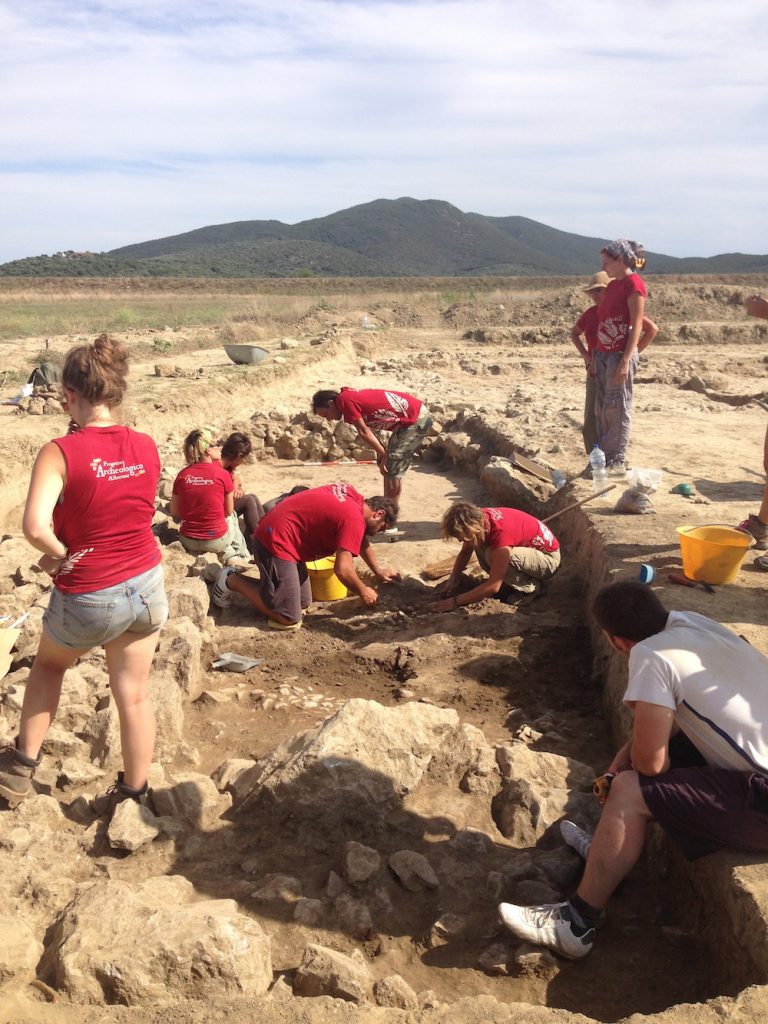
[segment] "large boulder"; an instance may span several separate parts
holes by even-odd
[[[198,630],[204,630],[207,624],[210,605],[210,595],[207,587],[202,579],[198,577],[187,577],[180,583],[174,583],[166,587],[166,591],[169,608],[169,617],[171,621],[184,617],[191,619]]]
[[[348,819],[382,828],[383,814],[399,805],[422,783],[441,784],[459,796],[459,782],[477,762],[478,731],[463,728],[455,711],[414,702],[398,707],[384,707],[374,702],[355,698],[318,726],[285,742],[231,784],[234,801],[241,814],[255,803],[277,813],[306,816],[318,827],[330,828]]]
[[[192,883],[176,875],[134,883],[113,880],[99,881],[73,901],[54,924],[42,966],[43,976],[77,1003],[141,1006],[167,1005],[186,1000],[209,1000],[220,995],[264,995],[272,980],[270,940],[255,920],[239,913],[234,900],[196,900]]]
[[[554,754],[534,751],[524,744],[519,744],[497,748],[497,758],[502,776],[508,781],[493,802],[495,819],[501,832],[517,846],[532,846],[557,822],[564,817],[571,818],[592,831],[599,816],[599,806],[591,791],[591,784],[595,774],[593,769],[573,759]]]
[[[20,917],[5,910],[0,913],[0,986],[19,975],[33,975],[39,959],[43,951],[42,943],[37,939],[27,924]]]
[[[153,666],[153,671],[171,677],[187,699],[191,701],[197,699],[202,691],[204,679],[202,664],[203,635],[200,629],[190,617],[185,616],[169,622],[163,629]]]

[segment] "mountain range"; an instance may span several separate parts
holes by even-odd
[[[251,220],[204,227],[181,234],[129,245],[104,253],[66,251],[52,256],[31,257],[0,265],[0,276],[306,277],[379,277],[554,276],[592,274],[599,265],[599,250],[609,240],[565,232],[521,216],[494,217],[464,212],[444,201],[401,198],[393,201],[381,199],[292,225],[273,220]],[[768,255],[726,254],[709,257],[674,257],[648,251],[649,272],[683,274],[768,273]]]

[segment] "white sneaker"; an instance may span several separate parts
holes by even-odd
[[[227,580],[230,575],[238,571],[237,568],[226,566],[220,570],[212,591],[211,598],[214,604],[220,608],[225,608],[229,606],[231,602],[231,592],[228,587]]]
[[[577,960],[584,958],[591,950],[594,943],[595,933],[594,928],[589,929],[582,935],[575,935],[569,903],[563,902],[529,907],[505,903],[499,904],[498,910],[501,921],[514,935],[529,942],[549,948],[568,959]]]
[[[568,820],[564,820],[560,822],[560,829],[561,835],[566,844],[576,851],[582,859],[586,861],[588,856],[592,841],[592,835],[582,829],[574,823]]]

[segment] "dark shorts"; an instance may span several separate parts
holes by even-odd
[[[307,569],[304,563],[298,563],[277,557],[262,545],[258,540],[254,538],[254,558],[259,569],[260,577],[259,586],[262,599],[278,615],[293,622],[300,622],[302,609],[311,606],[311,591]]]
[[[639,776],[642,794],[653,817],[681,848],[688,859],[692,860],[722,848],[730,848],[753,852],[768,852],[768,778],[753,772],[743,772],[707,767],[674,768],[656,777]]]
[[[428,430],[432,426],[433,420],[425,406],[423,406],[416,424],[397,428],[393,431],[390,437],[387,449],[387,476],[391,478],[400,478],[409,469],[414,457],[426,438]]]

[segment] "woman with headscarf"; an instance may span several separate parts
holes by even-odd
[[[637,365],[638,344],[642,333],[647,290],[645,284],[636,272],[645,265],[644,248],[636,242],[619,238],[601,249],[601,267],[612,280],[608,283],[598,309],[597,343],[593,355],[596,389],[595,411],[600,447],[604,450],[608,472],[623,473],[630,434],[633,380]]]

